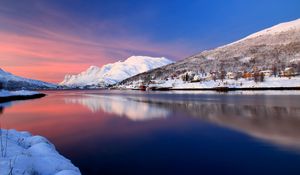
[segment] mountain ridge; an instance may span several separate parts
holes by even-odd
[[[29,90],[44,89],[53,89],[58,87],[54,84],[49,83],[38,80],[31,79],[18,76],[15,75],[9,72],[7,72],[0,68],[0,83],[2,84],[3,88],[10,90],[16,90],[25,89]]]
[[[297,64],[300,59],[300,18],[293,21],[282,23],[255,33],[234,42],[209,50],[205,50],[199,53],[179,61],[171,65],[169,65],[137,75],[120,82],[120,84],[124,84],[136,81],[147,79],[150,77],[156,77],[153,79],[165,79],[169,78],[175,74],[175,76],[191,71],[194,72],[206,72],[206,73],[219,71],[223,69],[228,72],[243,71],[250,71],[254,69],[271,69],[275,65],[279,70],[294,63]]]
[[[64,80],[58,84],[70,87],[98,86],[105,87],[116,83],[134,75],[151,70],[155,68],[160,67],[173,62],[165,57],[159,57],[137,56],[132,56],[123,61],[118,61],[114,63],[110,63],[102,66],[103,67],[91,66],[86,70],[76,75],[66,75]]]

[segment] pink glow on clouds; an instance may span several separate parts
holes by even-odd
[[[33,24],[2,17],[0,15],[0,21],[3,25],[7,25],[11,28],[21,30],[4,30],[0,28],[0,67],[7,71],[17,75],[55,83],[60,82],[66,74],[76,74],[86,69],[92,65],[100,66],[109,63],[124,59],[132,55],[136,55],[142,53],[149,54],[155,56],[165,56],[172,59],[177,58],[182,58],[187,49],[183,47],[180,42],[165,43],[165,44],[152,43],[145,38],[141,38],[129,36],[120,38],[108,38],[102,37],[92,38],[82,34],[81,32],[85,32],[85,34],[92,33],[89,29],[81,26],[74,26],[79,35],[71,34],[62,29],[58,29],[53,30]],[[102,28],[115,26],[113,24],[106,23],[95,25]]]

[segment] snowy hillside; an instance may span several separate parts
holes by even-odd
[[[27,89],[31,90],[36,89],[49,89],[56,88],[57,86],[53,84],[48,83],[36,80],[34,80],[17,76],[5,71],[0,68],[0,84],[2,84],[3,88],[10,90],[14,90]]]
[[[281,23],[272,27],[268,28],[250,35],[242,39],[224,46],[222,47],[225,47],[231,45],[236,44],[243,41],[251,39],[253,39],[261,37],[263,38],[267,36],[268,37],[277,36],[281,34],[288,33],[293,33],[297,31],[300,31],[300,19],[298,19],[293,21]]]
[[[293,31],[298,30],[300,29],[300,19],[299,19],[289,22],[282,23],[274,26],[253,34],[245,38],[246,39],[248,39],[258,37],[264,35],[274,35],[279,34],[285,32]]]
[[[132,77],[121,82],[123,84],[129,84],[135,81],[143,80],[149,77],[154,77],[154,80],[158,80],[175,79],[188,72],[207,79],[212,78],[224,77],[227,73],[229,77],[241,78],[246,75],[251,77],[256,72],[271,72],[279,76],[284,74],[289,74],[296,75],[300,70],[300,19],[298,19],[293,21],[282,23],[256,33],[249,35],[249,36],[237,41],[211,50],[207,50],[195,55],[182,60],[170,65],[150,71],[149,72]],[[293,73],[285,72],[289,69]]]
[[[114,84],[119,82],[125,79],[138,74],[144,72],[172,63],[173,62],[163,57],[159,58],[150,57],[144,56],[131,56],[127,60],[105,65],[100,68],[96,66],[92,66],[85,71],[77,75],[66,75],[64,80],[59,84],[71,87],[97,86],[104,86]]]

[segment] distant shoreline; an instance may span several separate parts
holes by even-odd
[[[287,90],[300,90],[300,87],[255,87],[251,88],[247,87],[243,88],[230,88],[230,87],[222,89],[222,87],[215,87],[213,88],[167,88],[148,90],[151,91],[224,91],[263,91],[274,90],[278,91]],[[71,89],[54,89],[40,90],[43,91],[80,91],[85,90],[89,91],[98,90],[112,90],[129,91],[127,90],[136,91],[144,91],[139,89],[123,88],[98,88],[92,89],[86,88],[88,89],[69,88]]]
[[[280,91],[285,90],[300,90],[300,87],[259,87],[255,88],[224,88],[223,90],[219,88],[171,88],[168,90],[172,91],[176,90],[185,91],[217,91],[249,91],[259,91],[272,90],[276,90]],[[159,91],[161,90],[157,90],[155,91]]]

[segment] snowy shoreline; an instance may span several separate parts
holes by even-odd
[[[179,79],[161,81],[158,83],[153,83],[146,86],[150,89],[157,90],[214,90],[218,90],[222,89],[231,90],[269,90],[300,90],[300,76],[290,78],[284,77],[280,78],[274,77],[266,77],[263,82],[255,82],[254,80],[242,79],[237,80],[231,79],[217,80],[213,80],[198,82],[185,82]],[[119,85],[115,88],[126,89],[138,89],[142,82],[135,81],[128,85]]]
[[[19,100],[24,100],[29,99],[40,98],[45,96],[45,94],[38,92],[34,91],[30,91],[24,90],[14,91],[0,90],[0,103],[12,101]]]
[[[9,130],[1,129],[0,138],[0,146],[1,150],[0,161],[0,174],[28,175],[31,174],[56,175],[81,175],[80,170],[72,164],[70,160],[67,159],[61,155],[55,150],[55,146],[52,144],[45,138],[41,136],[33,136],[27,132],[21,132],[14,130]]]

